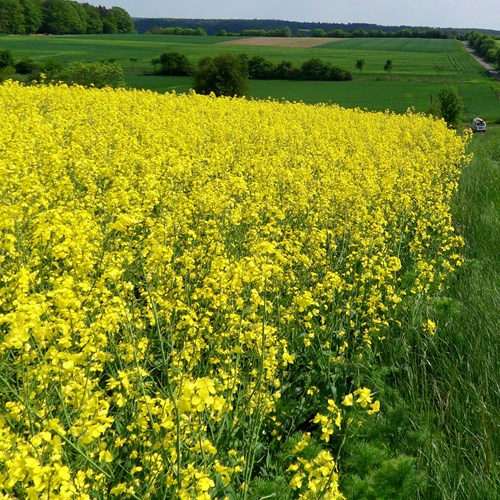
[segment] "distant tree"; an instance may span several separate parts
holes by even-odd
[[[109,17],[113,19],[113,23],[116,28],[116,33],[135,33],[135,28],[134,23],[132,19],[126,10],[120,7],[112,7],[110,10],[110,15]]]
[[[0,33],[11,34],[21,34],[25,32],[25,21],[23,8],[19,0],[0,0]]]
[[[330,72],[330,67],[328,63],[323,61],[318,58],[311,58],[303,63],[301,67],[301,75],[302,79],[307,80],[328,80]]]
[[[282,61],[275,66],[274,74],[274,78],[279,79],[290,80],[294,80],[300,78],[300,69],[295,67],[292,62],[288,61]]]
[[[228,34],[226,30],[225,29],[221,29],[217,34],[217,36],[227,36]]]
[[[300,70],[300,75],[301,79],[308,80],[339,81],[352,80],[352,76],[351,72],[327,62],[323,61],[318,58],[312,58],[303,63]]]
[[[392,60],[387,60],[385,64],[383,69],[387,72],[391,72],[393,68],[393,65]]]
[[[44,0],[42,11],[43,17],[43,22],[41,28],[42,32],[60,35],[63,34],[78,34],[85,33],[86,29],[86,19],[82,18],[85,12],[82,6],[74,2],[69,2],[65,0]]]
[[[487,55],[490,50],[495,48],[496,46],[496,42],[494,38],[490,36],[487,36],[483,37],[479,44],[478,49],[481,55]]]
[[[289,26],[285,26],[279,30],[282,32],[280,36],[287,37],[291,37],[292,35],[292,31],[290,27]]]
[[[83,7],[86,13],[86,34],[99,34],[103,33],[103,22],[99,10],[95,7],[88,4],[83,4]]]
[[[267,36],[268,34],[267,30],[261,29],[246,29],[241,31],[241,35],[244,36],[250,36],[254,37],[261,36]]]
[[[194,69],[187,56],[178,52],[169,52],[161,54],[158,60],[160,67],[158,73],[162,75],[173,76],[184,76],[191,75]]]
[[[344,38],[349,37],[349,33],[347,31],[340,29],[334,29],[330,31],[327,34],[328,37],[339,38]]]
[[[270,79],[274,77],[275,73],[275,65],[270,61],[261,56],[258,55],[248,59],[248,67],[249,77],[252,79]]]
[[[42,23],[42,10],[41,3],[36,0],[20,0],[24,15],[25,31],[27,34],[31,34],[38,33],[41,27]]]
[[[459,125],[464,107],[463,100],[458,91],[455,87],[447,86],[440,90],[439,94],[438,94],[437,109],[435,107],[434,114],[443,118],[449,126],[456,127]]]
[[[105,31],[111,33],[135,32],[135,27],[133,21],[125,10],[118,7],[107,8],[103,7],[98,7],[72,0],[0,0],[0,33],[17,34],[32,33],[66,34],[101,33]]]
[[[200,61],[194,75],[194,90],[199,93],[204,94],[209,94],[212,92],[217,96],[242,96],[246,94],[248,90],[249,82],[248,65],[243,58],[230,54],[223,54],[212,58],[208,57]]]
[[[351,32],[351,36],[354,37],[366,37],[367,35],[366,31],[358,28],[352,31]]]
[[[363,59],[359,59],[356,61],[355,68],[361,73],[363,69],[365,64],[365,60]]]
[[[107,33],[111,34],[118,33],[135,33],[135,27],[133,21],[128,13],[123,9],[119,7],[113,7],[110,9],[99,5],[98,9],[103,25],[103,33]]]
[[[331,65],[330,68],[329,78],[327,79],[334,81],[345,81],[352,80],[352,74],[351,72],[340,67],[335,65]]]
[[[325,30],[321,28],[317,28],[312,31],[312,37],[323,37],[327,36]]]

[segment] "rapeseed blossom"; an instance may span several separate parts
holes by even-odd
[[[330,106],[132,91],[58,86],[24,86],[9,81],[0,86],[0,362],[2,367],[0,429],[0,488],[8,497],[88,499],[104,495],[125,498],[212,498],[250,487],[256,451],[271,437],[284,441],[297,430],[290,427],[292,406],[280,403],[291,394],[303,393],[320,411],[313,420],[322,448],[306,456],[301,454],[313,438],[307,433],[295,449],[296,459],[288,470],[290,485],[300,498],[342,498],[330,437],[343,429],[343,412],[358,404],[368,415],[381,410],[370,389],[362,386],[337,402],[318,380],[296,375],[344,368],[390,332],[401,306],[440,290],[448,274],[461,264],[461,238],[454,232],[449,207],[465,157],[465,142],[442,123],[423,116],[365,112]],[[435,328],[430,320],[423,326],[432,334]]]

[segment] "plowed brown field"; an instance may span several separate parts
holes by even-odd
[[[307,48],[325,44],[333,41],[342,40],[338,38],[327,38],[299,37],[295,38],[291,37],[253,37],[249,38],[245,38],[234,40],[219,42],[220,45],[241,45],[264,46],[295,47],[302,47]]]

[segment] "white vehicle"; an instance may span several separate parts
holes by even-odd
[[[472,121],[472,128],[473,132],[480,132],[485,133],[486,131],[486,122],[482,119],[478,117],[475,117]]]

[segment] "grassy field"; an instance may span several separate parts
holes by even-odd
[[[30,57],[42,61],[56,59],[64,61],[79,60],[93,61],[112,58],[121,63],[128,72],[151,70],[150,60],[164,52],[175,51],[185,53],[194,63],[206,56],[211,56],[221,53],[245,53],[250,56],[261,55],[275,62],[287,59],[297,65],[312,57],[317,57],[353,70],[357,58],[364,58],[366,62],[362,77],[385,76],[383,67],[387,59],[393,60],[393,77],[433,79],[474,80],[482,79],[482,68],[471,58],[467,56],[460,43],[455,40],[399,39],[348,39],[335,41],[318,47],[300,48],[224,45],[219,42],[234,38],[182,36],[133,35],[77,35],[79,36],[15,37],[0,37],[0,46],[10,50],[16,59]],[[137,62],[133,65],[130,58],[137,58]]]
[[[489,121],[500,119],[500,102],[491,87],[492,81],[478,63],[466,53],[461,44],[455,40],[406,39],[349,39],[334,41],[318,47],[300,48],[219,45],[231,38],[145,35],[87,35],[89,36],[0,37],[0,48],[9,49],[17,60],[28,56],[39,62],[83,60],[87,61],[114,60],[124,66],[128,86],[163,92],[167,91],[186,92],[192,85],[192,78],[146,76],[142,73],[152,71],[151,60],[164,52],[177,51],[186,54],[194,63],[203,57],[224,53],[260,55],[275,62],[289,60],[298,66],[307,59],[317,57],[352,70],[354,78],[352,82],[313,82],[283,81],[251,81],[250,97],[295,100],[309,103],[322,102],[334,102],[347,107],[357,107],[380,111],[388,109],[404,113],[410,106],[421,112],[428,111],[430,103],[444,85],[457,85],[465,101],[466,111],[465,121],[479,114]],[[366,62],[363,72],[355,72],[355,61],[362,57]],[[389,74],[382,69],[387,59],[393,61],[393,71]]]
[[[408,420],[403,426],[410,431],[405,437],[416,444],[415,436],[419,435],[421,456],[429,477],[429,489],[426,498],[459,499],[497,498],[500,490],[500,445],[498,410],[500,403],[500,385],[498,380],[500,353],[500,260],[497,237],[500,232],[500,129],[494,129],[483,135],[474,135],[469,150],[475,156],[463,173],[458,192],[453,201],[454,220],[465,240],[465,265],[448,291],[446,297],[430,305],[439,329],[434,341],[414,343],[411,335],[401,338],[401,348],[391,362],[400,367],[398,385]]]

